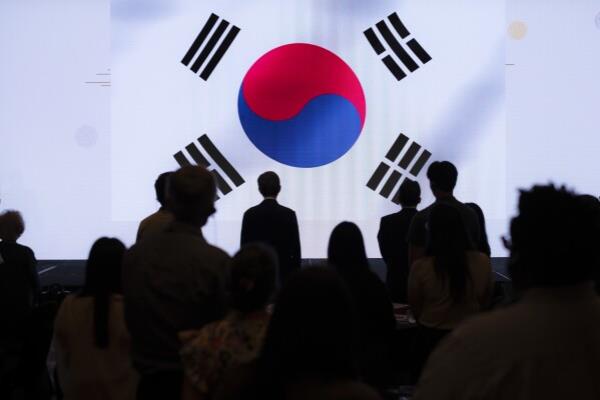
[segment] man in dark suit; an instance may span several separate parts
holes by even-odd
[[[295,212],[277,203],[277,197],[281,189],[280,180],[275,172],[269,171],[260,175],[258,179],[258,188],[264,199],[260,204],[249,209],[244,214],[241,235],[241,245],[254,242],[261,242],[271,246],[276,251],[279,261],[279,281],[281,285],[286,280],[290,273],[300,268],[301,254],[298,224]]]
[[[408,259],[408,233],[412,219],[417,212],[417,206],[421,200],[420,196],[421,192],[418,182],[409,180],[405,180],[400,187],[399,192],[399,198],[402,209],[396,213],[385,216],[381,219],[378,237],[379,247],[383,258],[387,267],[387,273],[386,282],[391,299],[395,302],[402,303],[407,303],[407,286],[409,270]]]

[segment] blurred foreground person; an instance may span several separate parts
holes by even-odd
[[[514,285],[524,293],[517,304],[476,318],[455,330],[431,357],[417,389],[416,399],[481,399],[516,400],[535,399],[556,400],[570,398],[589,400],[600,398],[600,301],[593,288],[593,278],[599,269],[600,216],[596,208],[586,207],[578,196],[564,189],[551,186],[535,186],[530,190],[521,192],[517,216],[512,220],[510,229],[511,239],[505,241],[511,253],[509,269]]]

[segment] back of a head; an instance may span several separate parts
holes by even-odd
[[[599,207],[593,205],[585,198],[580,197],[563,187],[558,188],[553,185],[535,186],[530,190],[521,192],[518,207],[519,213],[511,222],[511,252],[510,273],[516,286],[522,289],[534,287],[559,287],[577,284],[593,280],[597,275],[599,269],[600,217]]]
[[[233,258],[231,266],[231,288],[233,308],[244,313],[260,310],[265,308],[275,288],[275,284],[277,265],[277,261],[276,254],[269,248],[259,244],[250,244],[242,248]]]
[[[16,241],[23,233],[25,229],[24,221],[21,215],[18,211],[9,210],[0,214],[0,239],[8,241]]]
[[[329,264],[335,267],[342,274],[346,273],[363,272],[368,271],[368,261],[362,234],[358,226],[351,222],[344,221],[336,226],[333,230],[330,237],[328,248],[328,260]]]
[[[168,193],[171,210],[177,221],[203,226],[206,222],[209,216],[215,212],[214,205],[216,194],[216,184],[213,175],[206,168],[199,166],[185,166],[174,172],[169,178]]]
[[[81,293],[82,296],[92,296],[94,299],[94,334],[96,346],[100,348],[107,348],[109,339],[109,316],[110,304],[109,297],[111,293],[121,293],[121,269],[122,261],[126,248],[124,244],[118,239],[104,237],[99,239],[93,244],[87,261],[85,282],[84,287]]]
[[[165,172],[160,174],[156,180],[154,185],[156,194],[156,199],[161,204],[161,208],[166,206],[167,193],[167,189],[169,178],[174,172]]]
[[[269,376],[277,382],[304,377],[318,377],[325,380],[332,379],[355,378],[354,345],[355,334],[354,329],[354,315],[348,290],[339,276],[331,269],[314,267],[302,270],[292,275],[283,287],[276,302],[263,349],[259,361],[262,373]]]
[[[420,203],[421,199],[421,191],[419,183],[415,181],[406,178],[399,188],[399,200],[400,204],[404,207],[416,207]]]
[[[450,161],[443,161],[439,162],[433,162],[429,167],[427,171],[427,176],[430,182],[432,190],[448,193],[452,193],[456,185],[458,176],[458,172],[455,166]]]
[[[258,179],[258,184],[259,192],[265,197],[275,197],[280,193],[281,187],[279,176],[275,172],[271,171],[267,171],[260,175]]]
[[[125,245],[119,240],[115,238],[102,237],[95,242],[92,246],[89,254],[86,266],[86,275],[84,288],[84,292],[91,294],[99,292],[120,292],[121,270],[122,259],[126,249]]]

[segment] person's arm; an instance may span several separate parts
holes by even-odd
[[[389,234],[387,231],[387,226],[383,218],[380,221],[380,225],[377,237],[378,241],[379,248],[383,259],[385,260],[389,259],[389,252],[390,246],[389,239]]]
[[[293,268],[294,270],[300,269],[301,263],[301,248],[299,232],[299,228],[297,219],[295,211],[292,215],[292,220],[290,226],[290,237],[291,243],[290,254],[292,262]]]
[[[37,261],[35,255],[33,251],[29,249],[29,254],[28,267],[30,278],[32,290],[32,301],[34,306],[38,305],[41,290],[40,285],[39,275],[37,271]]]
[[[414,315],[415,319],[419,320],[420,314],[421,316],[424,301],[423,296],[423,291],[420,278],[420,273],[419,269],[421,266],[420,262],[416,262],[415,264],[411,266],[409,274],[407,295],[412,314]]]
[[[241,230],[240,244],[240,248],[251,241],[250,227],[248,214],[244,213]]]
[[[481,297],[479,300],[482,308],[488,308],[490,305],[493,297],[495,284],[494,273],[491,264],[490,258],[482,254],[481,253],[481,257],[482,263],[481,268],[485,269],[488,273],[486,277],[486,285]]]

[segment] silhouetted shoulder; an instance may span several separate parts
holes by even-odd
[[[292,209],[282,205],[279,205],[279,210],[280,208],[281,212],[284,212],[291,215],[295,215],[295,211]]]
[[[210,244],[207,244],[207,252],[211,253],[212,256],[216,259],[221,259],[225,261],[230,259],[230,255],[228,254],[223,250],[217,247]]]
[[[257,205],[253,206],[248,209],[244,212],[244,216],[249,215],[251,215],[257,213],[261,208],[262,203]]]

